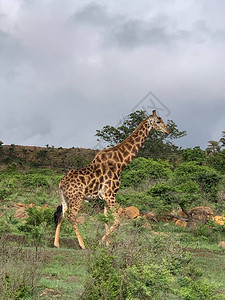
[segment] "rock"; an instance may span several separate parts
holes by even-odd
[[[147,221],[143,224],[143,227],[148,229],[152,229],[152,228],[151,224]]]
[[[129,206],[131,207],[127,207],[123,209],[123,214],[126,218],[133,219],[138,217],[139,215],[140,217],[140,212],[138,208],[134,206]]]
[[[148,220],[152,220],[156,221],[156,217],[154,212],[148,212],[145,216]]]
[[[154,235],[164,236],[168,236],[169,235],[163,232],[152,231],[150,232]]]
[[[187,218],[189,217],[181,210],[180,209],[177,213],[178,216],[186,219]]]
[[[175,221],[175,225],[178,226],[187,227],[187,222],[183,220],[179,220],[179,219]]]
[[[166,227],[170,225],[169,223],[165,223],[166,224],[162,225]]]
[[[192,218],[195,221],[201,221],[206,222],[213,219],[213,215],[214,215],[213,211],[210,207],[200,206],[201,207],[196,207],[192,209],[191,209],[189,213]]]
[[[26,207],[26,204],[22,203],[17,203],[16,206],[19,207]]]
[[[215,216],[214,218],[213,216],[213,221],[217,224],[221,225],[222,227],[225,223],[225,216]]]
[[[76,222],[79,223],[83,224],[85,219],[84,216],[80,216],[76,218]]]
[[[26,211],[25,207],[19,207],[16,211],[14,215],[15,218],[22,219],[28,218],[28,215]]]
[[[220,241],[218,245],[218,247],[222,247],[221,248],[225,249],[225,241]]]

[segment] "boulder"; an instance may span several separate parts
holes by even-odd
[[[19,207],[26,207],[26,204],[22,203],[17,203],[16,206]]]
[[[178,216],[182,218],[186,218],[184,219],[188,218],[187,214],[183,213],[185,212],[181,210],[180,209],[177,213]]]
[[[131,219],[132,219],[136,218],[140,216],[140,212],[138,208],[134,206],[129,206],[131,207],[127,207],[123,209],[123,214],[126,218]]]
[[[175,222],[175,225],[178,226],[187,227],[187,222],[184,220],[177,219]]]
[[[196,207],[190,210],[189,214],[192,219],[192,221],[200,221],[207,222],[208,220],[212,220],[214,215],[213,210],[209,207],[203,206],[199,206],[201,207]]]
[[[16,211],[15,212],[14,217],[20,219],[24,219],[28,218],[28,213],[27,215],[26,208],[24,207],[18,207]]]
[[[214,218],[213,216],[213,221],[217,224],[221,225],[222,227],[225,223],[225,216],[215,216]]]
[[[148,219],[146,220],[150,220],[148,221],[152,220],[156,221],[156,219],[157,221],[156,216],[154,212],[149,212],[144,216]]]

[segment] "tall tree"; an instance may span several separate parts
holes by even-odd
[[[221,149],[221,146],[220,146],[218,141],[210,140],[209,142],[208,140],[208,145],[206,149],[207,154],[210,155],[214,155],[219,153]]]
[[[222,131],[222,136],[219,141],[222,145],[221,144],[221,148],[224,148],[225,146],[225,131]]]
[[[142,148],[139,152],[139,156],[145,157],[160,158],[165,158],[167,159],[180,151],[179,147],[174,144],[173,140],[177,139],[186,135],[186,131],[180,131],[174,121],[168,119],[167,127],[170,133],[168,136],[166,134],[152,130],[151,131]],[[101,130],[96,130],[96,136],[98,137],[98,141],[102,141],[107,142],[107,146],[111,147],[116,145],[120,143],[132,133],[141,122],[143,120],[147,117],[146,111],[141,110],[137,110],[137,111],[130,113],[124,120],[122,124],[117,127],[115,127],[108,125],[104,126]]]

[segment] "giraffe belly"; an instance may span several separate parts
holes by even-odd
[[[96,189],[93,191],[87,190],[84,197],[85,200],[90,200],[94,199],[99,198],[103,200],[104,200],[104,184],[102,184],[98,186],[98,189]]]

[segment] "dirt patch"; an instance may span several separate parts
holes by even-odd
[[[40,292],[40,297],[44,297],[47,296],[53,298],[57,298],[61,297],[61,292],[59,290],[49,289],[51,288],[46,288]]]
[[[213,250],[194,248],[183,248],[183,250],[189,252],[194,253],[199,256],[212,258],[216,254],[220,255],[221,256],[225,256],[225,252],[218,250]]]

